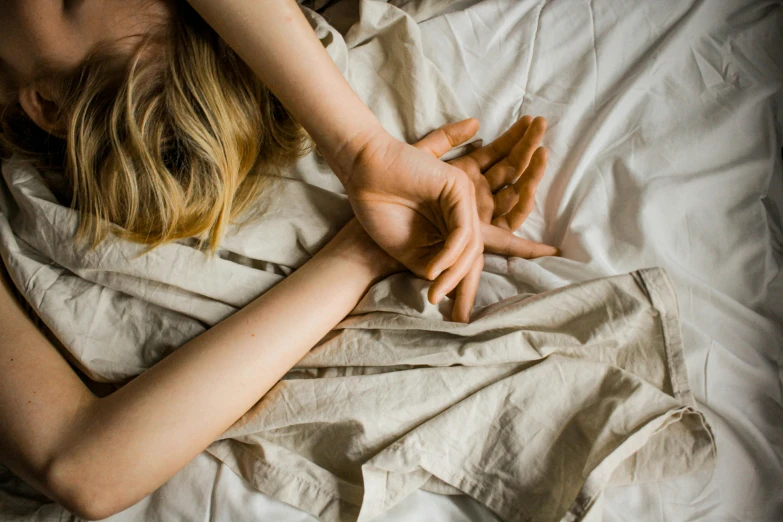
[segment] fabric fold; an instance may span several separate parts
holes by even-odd
[[[546,280],[551,288],[541,291],[510,264],[495,264],[485,276],[472,324],[447,323],[448,299],[436,307],[426,300],[427,282],[399,273],[375,285],[353,312],[208,450],[260,491],[325,520],[371,520],[419,488],[471,495],[506,520],[578,520],[595,504],[606,486],[664,479],[711,466],[716,449],[709,426],[695,408],[685,369],[676,296],[665,271],[655,268],[558,287],[554,276]],[[268,290],[325,244],[351,216],[350,205],[323,160],[315,151],[270,180],[258,219],[233,228],[217,257],[209,257],[187,241],[166,245],[144,255],[140,246],[113,239],[88,252],[75,247],[76,212],[60,204],[40,173],[18,161],[5,162],[0,190],[0,255],[21,292],[79,366],[94,380],[121,383],[145,371],[172,351]],[[388,3],[364,0],[361,20],[344,39],[313,12],[308,15],[325,45],[354,88],[395,136],[412,141],[443,124],[466,116],[456,96],[422,48],[418,25],[408,14]],[[425,19],[446,5],[437,1],[418,13]]]

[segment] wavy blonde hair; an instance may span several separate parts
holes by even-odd
[[[58,127],[64,129],[60,137],[48,134],[34,126],[17,102],[2,108],[2,146],[4,154],[13,153],[32,161],[43,170],[58,170],[64,174],[69,190],[66,198],[79,214],[78,239],[95,248],[111,232],[125,239],[155,247],[169,241],[194,237],[214,251],[230,223],[246,212],[263,190],[264,174],[303,154],[308,146],[304,132],[252,71],[185,2],[178,2],[172,19],[159,33],[143,39],[129,59],[107,48],[91,57],[76,71],[50,73],[58,88]]]

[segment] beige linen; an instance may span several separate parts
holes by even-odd
[[[374,286],[354,311],[209,450],[261,491],[326,520],[370,520],[418,488],[445,493],[465,492],[507,520],[578,520],[584,516],[606,486],[664,479],[712,465],[715,449],[710,429],[695,407],[685,371],[675,293],[664,271],[654,268],[535,293],[515,263],[490,257],[478,301],[480,310],[471,325],[444,322],[450,303],[432,306],[426,301],[426,282],[399,273]],[[234,229],[217,257],[205,256],[186,242],[166,245],[142,256],[140,246],[112,239],[89,253],[74,248],[75,213],[58,202],[39,172],[14,160],[3,165],[4,183],[0,189],[0,252],[17,286],[81,368],[96,381],[122,382],[141,373],[176,348],[253,300],[303,263],[350,218],[351,212],[339,184],[314,152],[272,181],[262,203],[265,217]],[[363,1],[361,22],[344,39],[315,15],[310,15],[323,42],[355,89],[394,134],[411,142],[442,124],[465,115],[435,66],[422,55],[416,23],[405,12],[385,3]]]

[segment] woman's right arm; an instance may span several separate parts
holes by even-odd
[[[206,447],[261,398],[294,364],[352,309],[374,280],[402,268],[376,245],[354,219],[308,263],[245,308],[193,340],[113,394],[101,399],[92,394],[44,336],[36,329],[12,294],[9,282],[0,277],[0,460],[27,482],[81,517],[100,520],[133,504],[158,487]],[[498,225],[513,231],[520,226],[532,207],[536,187],[544,172],[547,156],[537,149],[536,130],[528,134],[532,119],[525,117],[492,143],[452,163],[478,181],[485,176],[491,185],[512,187],[498,191],[492,204]],[[472,136],[476,127],[468,120],[442,127],[415,145],[436,158]],[[506,256],[533,257],[556,254],[556,249],[513,237],[512,243],[499,236],[491,249]]]
[[[101,519],[130,506],[156,489],[219,436],[258,401],[313,346],[352,310],[373,281],[396,270],[396,263],[372,243],[355,220],[309,262],[251,304],[188,343],[119,390],[102,399],[92,394],[44,336],[34,327],[13,296],[6,280],[0,286],[0,426],[0,460],[19,476],[73,512],[87,519]]]

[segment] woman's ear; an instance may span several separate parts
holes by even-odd
[[[21,106],[30,119],[39,127],[48,133],[60,138],[65,138],[66,132],[65,126],[61,120],[61,107],[55,100],[50,90],[44,85],[40,83],[35,83],[19,89],[19,101]]]

